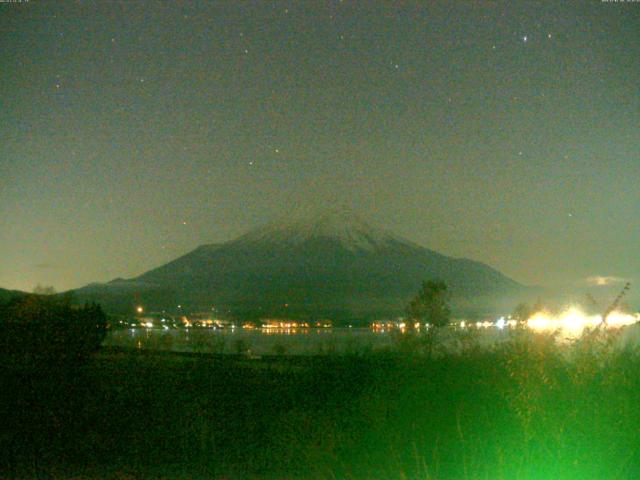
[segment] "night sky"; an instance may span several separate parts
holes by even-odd
[[[300,206],[344,203],[377,224],[441,253],[483,261],[524,284],[580,287],[595,275],[640,281],[640,3],[546,1],[468,2],[237,1],[219,2],[31,2],[0,4],[0,287],[30,290],[39,282],[63,290],[93,282],[137,275],[203,244],[225,241]]]

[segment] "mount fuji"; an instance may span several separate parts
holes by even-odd
[[[453,294],[453,306],[457,313],[487,313],[492,311],[500,301],[523,292],[526,288],[485,264],[467,259],[454,258],[443,255],[371,225],[346,208],[337,208],[314,215],[303,214],[267,224],[226,243],[203,245],[181,257],[132,279],[118,279],[105,284],[91,284],[74,292],[78,298],[102,303],[107,310],[125,312],[140,302],[154,310],[175,310],[177,305],[190,310],[210,310],[243,317],[281,316],[304,318],[328,318],[348,321],[401,314],[404,307],[425,279],[441,279],[448,283]]]

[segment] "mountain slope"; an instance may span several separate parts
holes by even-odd
[[[479,262],[448,257],[395,236],[385,230],[373,227],[346,209],[337,209],[311,217],[297,217],[269,224],[222,245],[205,245],[165,265],[147,272],[132,280],[120,280],[104,285],[91,285],[77,292],[100,302],[119,297],[121,303],[132,305],[134,295],[138,301],[151,302],[155,308],[175,308],[177,303],[197,309],[209,309],[214,305],[222,309],[245,314],[249,312],[278,315],[365,316],[399,313],[423,280],[436,278],[446,280],[460,303],[471,302],[475,299],[490,299],[518,292],[522,287],[499,272]]]
[[[8,290],[0,288],[0,302],[4,302],[16,297],[22,297],[29,294],[25,292],[14,290]]]

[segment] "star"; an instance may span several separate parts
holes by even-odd
[[[528,40],[528,36],[526,35],[522,37],[524,43],[525,41],[525,44]]]

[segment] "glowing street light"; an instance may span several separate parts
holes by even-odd
[[[136,308],[136,312],[140,314],[144,312],[144,310],[142,306],[139,306]]]

